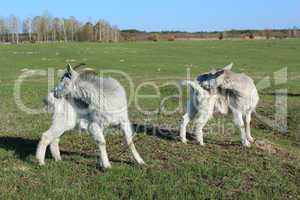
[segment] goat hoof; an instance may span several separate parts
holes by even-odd
[[[247,137],[247,139],[250,143],[254,143],[255,141],[256,140],[252,137]]]
[[[39,163],[39,166],[45,166],[45,162],[43,161],[39,161],[38,165]]]
[[[196,139],[197,143],[201,146],[205,146],[205,142],[204,144],[203,139]]]
[[[243,146],[249,148],[251,147],[251,143],[247,140],[245,141],[243,141]]]
[[[58,157],[54,158],[56,162],[62,161],[62,158],[61,157]]]
[[[111,169],[112,168],[111,165],[107,165],[107,166],[102,167],[106,169]]]
[[[182,140],[180,141],[184,144],[187,144],[187,140]]]
[[[97,169],[104,173],[108,171],[109,171],[110,168],[105,168],[102,166],[98,166]]]
[[[112,168],[111,167],[111,164],[109,162],[104,164],[104,162],[103,164],[100,160],[100,162],[98,162],[97,166],[98,168],[103,170],[108,169]]]
[[[198,142],[200,146],[205,147],[206,145],[206,144],[202,142]]]
[[[142,165],[146,165],[146,163],[142,160],[137,162],[139,163],[137,164]]]
[[[111,167],[110,165],[106,166],[101,165],[97,165],[97,167],[100,171],[104,172],[112,168]]]

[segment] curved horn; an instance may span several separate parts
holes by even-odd
[[[75,70],[81,67],[87,65],[85,63],[81,63],[75,66],[74,67],[73,69]]]

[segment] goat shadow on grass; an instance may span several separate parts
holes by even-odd
[[[176,129],[172,129],[156,127],[155,126],[147,125],[133,124],[133,128],[136,133],[144,133],[150,136],[154,136],[162,139],[176,142],[180,141],[179,135],[180,135],[179,131]],[[217,145],[225,147],[232,146],[241,146],[240,141],[219,141],[207,138],[205,138],[205,142],[208,144],[210,144]],[[195,144],[197,143],[195,137],[193,133],[187,132],[186,135],[187,139],[191,141],[190,142]]]
[[[21,138],[22,137],[11,137],[8,136],[4,137],[0,137],[0,148],[7,150],[9,150],[14,151],[18,158],[24,161],[26,161],[29,156],[31,156],[35,155],[37,146],[39,141],[38,140]],[[98,156],[94,153],[78,152],[61,150],[61,154],[67,156],[80,156],[86,158],[95,158]],[[133,162],[121,160],[119,159],[111,158],[110,161],[117,163],[124,163],[129,165],[133,165]],[[46,156],[44,156],[48,159],[51,158],[52,160],[52,157],[50,153],[49,148],[47,148]]]
[[[17,156],[21,159],[24,160],[30,155],[34,155],[38,142],[37,140],[21,138],[22,137],[11,137],[7,136],[5,137],[0,137],[0,148],[8,150],[14,151]]]
[[[15,153],[20,159],[25,161],[30,155],[35,155],[36,149],[39,141],[34,139],[30,139],[18,137],[4,136],[0,138],[0,148],[14,151]],[[170,141],[178,142],[179,131],[175,129],[159,128],[159,127],[144,125],[137,124],[133,124],[133,128],[135,132],[140,134],[144,133],[150,136],[158,137],[158,138]],[[98,156],[94,153],[81,152],[61,150],[61,154],[67,156],[80,156],[86,158],[94,158]],[[210,139],[205,139],[207,144],[213,144],[223,146],[236,146],[241,144],[239,142],[223,141],[217,141]],[[133,162],[116,159],[114,158],[110,158],[111,162],[124,163],[132,166]],[[190,140],[194,140],[193,134],[187,132],[187,138]],[[52,158],[48,147],[45,158]],[[196,142],[191,142],[194,143]]]

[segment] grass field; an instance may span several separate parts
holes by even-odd
[[[300,199],[300,127],[298,122],[300,118],[300,97],[296,95],[300,93],[300,40],[278,40],[274,41],[206,41],[150,42],[111,44],[83,43],[4,45],[0,47],[0,195],[0,199],[207,199]],[[175,137],[163,137],[138,132],[134,140],[138,150],[148,165],[141,168],[134,164],[120,134],[107,134],[108,152],[113,165],[111,170],[103,172],[97,168],[97,153],[96,146],[88,134],[80,134],[76,131],[66,133],[61,142],[63,162],[54,162],[48,153],[45,167],[39,167],[34,157],[36,146],[42,132],[48,129],[52,117],[47,113],[34,115],[26,114],[16,107],[13,95],[15,81],[22,73],[22,69],[46,69],[51,68],[62,69],[67,62],[76,63],[85,62],[88,66],[97,69],[111,69],[124,71],[133,78],[135,85],[148,81],[161,85],[161,98],[177,92],[176,88],[162,86],[166,81],[177,81],[186,78],[186,68],[191,68],[192,77],[215,66],[223,66],[231,62],[235,64],[234,71],[248,73],[258,83],[268,75],[271,79],[271,86],[260,91],[261,100],[256,113],[272,119],[274,115],[275,96],[271,95],[276,89],[287,88],[291,94],[288,98],[288,133],[283,134],[271,129],[255,117],[253,123],[253,133],[256,139],[266,142],[263,146],[255,145],[247,150],[239,145],[239,131],[235,130],[234,134],[223,134],[216,130],[205,136],[206,147],[201,147],[191,140],[188,145],[181,144]],[[26,79],[22,86],[22,99],[29,108],[43,108],[42,99],[47,93],[47,76],[37,76]],[[147,115],[140,113],[132,103],[129,114],[132,122],[139,124],[146,123],[154,126],[177,129],[183,112],[167,115],[161,114]],[[283,68],[288,66],[288,84],[274,85],[273,73]],[[159,99],[144,100],[141,105],[144,109],[153,110],[159,106]],[[218,116],[209,124],[208,129],[217,121],[224,123],[229,122],[228,118]],[[144,87],[143,94],[154,94],[153,88]],[[176,106],[177,101],[172,99],[166,104],[170,108]],[[123,77],[118,78],[128,90],[128,85]],[[107,133],[120,131],[110,128]]]

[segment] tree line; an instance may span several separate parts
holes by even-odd
[[[287,29],[276,29],[254,30],[238,30],[216,31],[210,31],[212,32],[206,31],[196,32],[174,31],[149,32],[133,29],[121,30],[122,39],[126,41],[138,41],[149,40],[153,41],[164,40],[172,41],[177,40],[202,39],[209,39],[207,40],[216,39],[222,40],[225,39],[275,39],[296,38],[300,38],[300,29],[295,26],[291,28]]]
[[[12,15],[6,18],[0,16],[0,42],[7,42],[16,43],[28,41],[33,42],[47,42],[62,41],[66,42],[71,41],[78,41],[101,42],[118,42],[120,39],[120,32],[117,26],[113,26],[108,22],[104,20],[99,20],[93,23],[90,19],[88,22],[82,22],[78,20],[72,16],[68,18],[64,18],[54,17],[48,14],[43,14],[45,15],[31,17],[27,17],[21,20],[18,16]]]

